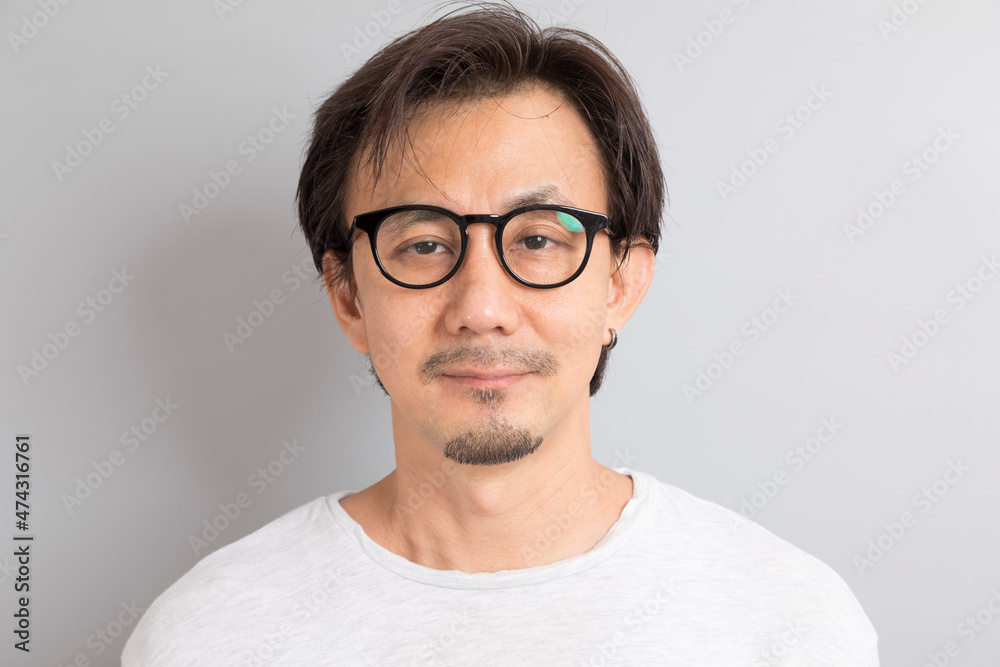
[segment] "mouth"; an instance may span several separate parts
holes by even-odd
[[[480,388],[503,388],[511,386],[529,377],[534,373],[510,369],[479,370],[475,369],[455,369],[441,375],[446,380],[465,386]]]

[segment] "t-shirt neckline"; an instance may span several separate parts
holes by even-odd
[[[568,576],[590,568],[608,558],[628,542],[648,512],[654,480],[650,475],[619,466],[615,471],[630,476],[633,481],[633,495],[626,504],[617,520],[599,542],[590,550],[553,563],[526,568],[493,572],[471,573],[454,570],[439,570],[420,565],[388,550],[372,540],[340,504],[339,500],[355,492],[350,490],[339,491],[326,497],[326,504],[333,520],[363,554],[383,568],[402,577],[431,586],[459,589],[500,589],[540,583]]]

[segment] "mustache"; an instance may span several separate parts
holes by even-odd
[[[457,347],[432,353],[420,364],[419,379],[421,383],[428,384],[456,365],[463,364],[484,368],[499,366],[514,368],[522,372],[534,372],[543,377],[552,377],[558,372],[558,364],[554,355],[547,351],[539,349],[514,349],[479,347]]]

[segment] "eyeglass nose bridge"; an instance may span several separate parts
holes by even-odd
[[[470,214],[466,215],[454,214],[457,218],[463,236],[462,251],[453,273],[457,272],[464,260],[467,253],[469,235],[468,226],[477,223],[486,223],[494,225],[494,232],[496,251],[500,262],[508,272],[514,275],[503,256],[500,234],[502,227],[510,217],[510,215],[490,214]]]
[[[469,235],[468,225],[479,223],[488,223],[495,226],[494,232],[497,257],[501,266],[516,280],[521,281],[507,264],[502,251],[500,236],[500,228],[510,215],[490,214],[471,214],[465,215],[455,214],[459,220],[463,238],[461,252],[455,266],[449,274],[449,276],[456,274],[465,262],[468,252],[468,241]]]
[[[495,214],[471,214],[469,215],[458,216],[465,222],[466,225],[476,223],[490,223],[498,227],[506,216]]]

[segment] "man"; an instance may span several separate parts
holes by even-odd
[[[642,472],[602,467],[590,454],[589,398],[598,389],[608,353],[650,285],[664,189],[655,143],[629,76],[603,45],[569,29],[542,31],[516,10],[491,5],[451,14],[390,44],[336,90],[320,109],[299,186],[300,222],[327,284],[335,315],[354,348],[367,355],[390,400],[397,469],[368,489],[321,497],[205,558],[152,604],[124,650],[124,665],[412,665],[877,665],[876,633],[844,582],[826,566],[727,509],[699,500]]]

